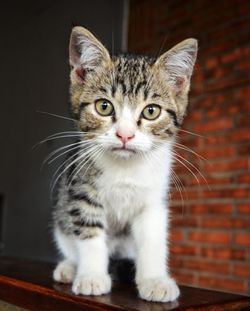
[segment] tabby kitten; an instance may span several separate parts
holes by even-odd
[[[172,147],[176,134],[185,114],[191,75],[197,54],[197,40],[187,39],[156,59],[138,56],[129,57],[123,56],[111,57],[105,47],[87,30],[81,27],[74,27],[71,35],[69,50],[71,70],[71,98],[72,110],[76,120],[79,136],[78,149],[70,156],[61,176],[57,200],[54,209],[54,235],[59,249],[65,258],[59,263],[54,271],[54,279],[59,282],[73,283],[72,289],[75,294],[98,295],[109,293],[111,289],[111,279],[108,273],[109,257],[134,259],[136,266],[136,283],[140,297],[147,300],[164,302],[175,300],[179,295],[179,290],[175,282],[171,277],[167,268],[168,252],[167,248],[169,211],[166,206],[172,161]]]

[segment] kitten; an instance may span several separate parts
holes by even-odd
[[[138,56],[125,56],[111,57],[105,47],[87,30],[81,27],[75,27],[72,31],[69,48],[71,71],[71,97],[72,111],[77,121],[77,128],[79,136],[78,149],[69,157],[60,179],[57,201],[54,207],[54,235],[59,249],[65,258],[59,263],[54,271],[54,279],[59,282],[73,283],[72,289],[75,294],[98,295],[109,293],[111,289],[111,279],[108,273],[109,257],[134,259],[136,266],[136,283],[140,297],[147,300],[164,302],[175,300],[179,295],[178,287],[170,275],[167,267],[168,253],[167,244],[169,211],[167,207],[167,197],[172,161],[172,147],[176,134],[185,114],[191,76],[197,53],[197,40],[187,39],[156,59]]]

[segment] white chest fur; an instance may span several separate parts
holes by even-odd
[[[105,209],[106,219],[108,223],[108,227],[116,231],[122,230],[124,226],[132,221],[143,209],[148,202],[158,202],[166,196],[171,164],[171,151],[169,146],[163,146],[165,147],[155,151],[158,154],[153,154],[147,159],[139,158],[131,160],[117,161],[111,158],[103,158],[100,164],[103,173],[97,182],[98,192]]]

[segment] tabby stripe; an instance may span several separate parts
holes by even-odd
[[[73,224],[77,226],[84,227],[92,228],[97,227],[101,229],[105,228],[104,227],[102,223],[93,221],[94,222],[88,222],[82,219],[81,220],[73,222]]]
[[[70,199],[73,200],[77,200],[75,201],[81,200],[79,201],[84,201],[90,205],[93,205],[95,207],[102,207],[102,205],[101,205],[93,200],[94,199],[89,198],[89,196],[85,193],[83,192],[75,194],[73,190],[71,188],[69,191]]]
[[[68,212],[69,215],[74,216],[80,216],[81,213],[79,209],[75,208],[69,211]]]
[[[76,230],[73,231],[74,234],[78,236],[81,234],[81,231],[76,229]]]
[[[79,112],[81,112],[81,110],[82,110],[87,106],[91,104],[92,103],[86,102],[81,102],[79,108]]]
[[[122,91],[123,95],[126,95],[127,89],[125,84],[124,81],[121,81],[119,82],[122,87]]]
[[[164,130],[166,131],[164,132],[170,136],[173,136],[174,134],[170,129],[166,129],[168,130]]]
[[[113,83],[111,90],[111,91],[113,98],[116,92],[116,87]]]
[[[101,87],[98,89],[102,92],[107,94],[107,90],[105,88]]]
[[[147,90],[149,89],[144,89],[144,101],[147,99],[149,91]]]
[[[154,98],[160,97],[160,95],[156,93],[153,93],[151,97]]]
[[[141,116],[137,122],[137,123],[138,128],[141,124]]]
[[[142,87],[142,86],[146,85],[146,81],[140,81],[137,85],[134,92],[135,92],[135,95],[137,95],[139,91]]]
[[[74,113],[74,116],[77,117],[75,118],[79,120],[80,118],[81,111],[87,106],[91,103],[87,102],[81,102],[79,106],[79,109],[77,113]]]
[[[176,111],[174,111],[171,109],[166,109],[166,110],[169,114],[173,120],[174,121],[174,125],[177,127],[180,127],[180,124],[178,123],[177,116],[175,112]]]

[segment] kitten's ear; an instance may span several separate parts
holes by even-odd
[[[69,50],[69,58],[70,64],[72,68],[71,78],[79,83],[83,83],[86,73],[91,70],[95,70],[102,66],[104,62],[110,61],[110,57],[107,49],[103,46],[101,42],[94,37],[88,30],[82,27],[78,26],[73,28],[70,39]]]
[[[191,38],[185,40],[178,44],[158,58],[155,64],[159,69],[163,71],[169,83],[171,83],[173,89],[176,94],[183,94],[188,92],[190,85],[190,79],[193,71],[193,67],[196,59],[197,54],[197,50],[198,44],[196,39]]]

